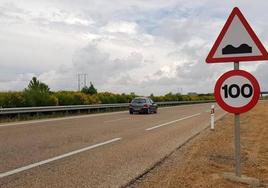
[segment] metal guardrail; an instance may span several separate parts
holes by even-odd
[[[87,105],[78,105],[58,106],[54,106],[34,107],[30,107],[10,108],[0,108],[0,115],[17,114],[32,113],[47,112],[72,111],[88,110],[105,109],[121,108],[125,108],[129,106],[129,103],[117,103],[115,104],[107,104]],[[205,103],[216,102],[213,100],[207,100],[205,101],[177,101],[161,102],[157,102],[158,106],[171,106],[175,105],[192,104]]]

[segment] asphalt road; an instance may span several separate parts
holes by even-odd
[[[71,187],[119,187],[126,184],[131,180],[141,174],[193,136],[208,126],[210,119],[210,108],[211,104],[198,104],[196,105],[189,105],[163,108],[159,109],[158,114],[142,115],[129,115],[128,112],[121,112],[73,117],[8,124],[0,124],[0,187]],[[216,108],[216,118],[222,116],[224,113],[220,108]]]

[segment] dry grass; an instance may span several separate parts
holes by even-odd
[[[157,167],[144,177],[130,187],[188,187],[212,187],[229,188],[248,187],[247,185],[231,182],[222,178],[221,174],[224,172],[234,172],[234,118],[232,114],[229,114],[221,120],[217,122],[215,131],[206,130],[197,137],[178,150],[173,154],[163,163]],[[241,115],[241,138],[242,166],[242,174],[260,179],[263,187],[268,187],[268,102],[260,102],[254,109],[247,113]]]

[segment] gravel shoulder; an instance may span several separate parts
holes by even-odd
[[[236,188],[243,187],[248,187],[247,185],[236,183],[223,179],[222,174],[225,172],[234,172],[234,116],[231,114],[227,114],[226,116],[217,122],[215,132],[207,129],[195,138],[174,152],[165,160],[148,173],[128,187],[148,188],[149,187],[200,187],[215,187],[228,188],[232,187]],[[258,178],[261,182],[263,187],[268,187],[268,101],[262,101],[251,111],[241,115],[241,140],[242,174],[251,177]]]

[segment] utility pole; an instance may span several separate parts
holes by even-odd
[[[78,91],[80,91],[80,76],[82,75],[78,74],[77,73],[78,79]]]
[[[181,86],[179,89],[178,87],[178,94],[182,95],[183,88],[182,90]]]
[[[84,87],[87,86],[87,76],[89,75],[85,74],[84,75]]]
[[[86,87],[87,83],[88,74],[84,73],[79,73],[77,74],[78,82],[78,91],[81,91],[82,88]]]

